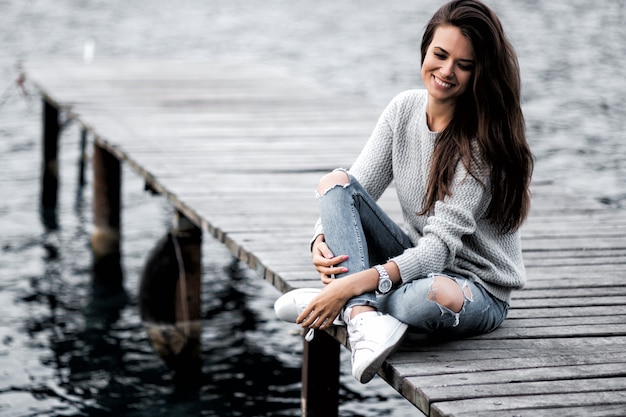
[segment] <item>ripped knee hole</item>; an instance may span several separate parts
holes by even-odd
[[[434,277],[431,283],[428,294],[428,300],[436,303],[458,314],[463,308],[466,299],[471,301],[473,296],[471,290],[465,281],[461,287],[453,278],[438,275]]]
[[[350,178],[347,173],[343,170],[335,170],[323,176],[320,180],[318,184],[317,191],[318,196],[325,195],[328,191],[337,186],[341,186],[345,187],[350,184]]]

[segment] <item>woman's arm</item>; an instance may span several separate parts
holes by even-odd
[[[481,180],[471,176],[460,161],[451,189],[451,194],[442,201],[436,202],[434,209],[428,216],[425,225],[421,231],[422,235],[416,243],[415,247],[406,250],[401,254],[392,259],[398,265],[403,281],[407,282],[425,275],[434,271],[443,271],[453,263],[458,253],[465,245],[465,237],[476,233],[477,219],[483,217],[488,206],[490,195],[485,185]]]
[[[326,279],[327,284],[320,294],[314,298],[296,320],[296,322],[306,328],[323,329],[330,327],[333,321],[340,313],[342,309],[348,300],[353,297],[368,292],[375,291],[378,287],[379,275],[377,270],[373,268],[367,269],[336,280],[331,278]],[[383,264],[394,284],[397,285],[401,282],[399,270],[397,266],[393,261]]]

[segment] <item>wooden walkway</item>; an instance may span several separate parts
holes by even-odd
[[[371,131],[384,104],[379,109],[325,92],[312,83],[264,66],[239,62],[124,62],[85,65],[72,62],[26,63],[23,69],[26,79],[38,86],[46,101],[77,119],[94,138],[94,142],[134,169],[204,231],[224,243],[234,255],[281,291],[320,284],[311,266],[308,243],[317,212],[313,189],[322,173],[336,167],[349,167]],[[450,416],[624,416],[626,410],[626,213],[565,193],[544,179],[536,179],[533,185],[533,205],[528,223],[523,227],[524,248],[529,280],[526,288],[514,294],[509,318],[498,331],[465,341],[436,343],[412,334],[383,367],[379,375],[418,408],[415,415]],[[396,217],[400,217],[391,192],[387,192],[381,202]],[[345,345],[345,330],[337,327],[332,334]]]

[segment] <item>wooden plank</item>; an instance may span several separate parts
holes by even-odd
[[[539,408],[536,404],[533,408],[527,409],[516,409],[515,411],[508,413],[505,412],[504,415],[510,415],[514,417],[623,417],[624,413],[624,404],[611,405],[599,404],[592,404],[594,405],[569,406],[554,408],[556,407],[549,407]],[[480,411],[480,417],[503,417],[503,412],[499,410],[494,411]]]
[[[531,356],[523,355],[519,357],[515,355],[497,360],[493,358],[475,358],[471,359],[463,358],[446,361],[445,367],[436,361],[426,362],[420,362],[419,368],[413,367],[413,362],[398,362],[396,368],[403,376],[408,376],[429,378],[440,375],[451,375],[452,382],[445,382],[446,387],[456,384],[463,385],[471,384],[465,378],[466,374],[473,374],[475,378],[482,378],[489,383],[496,381],[502,381],[507,379],[516,380],[520,374],[519,371],[543,368],[544,375],[533,374],[532,377],[545,378],[549,380],[554,379],[553,375],[562,371],[551,368],[578,367],[586,366],[591,370],[595,367],[603,371],[607,368],[599,368],[598,365],[620,364],[626,361],[625,353],[616,349],[605,352],[600,351],[595,355],[588,355],[589,351],[572,350],[556,353],[547,357],[537,355]],[[616,369],[613,369],[611,376],[615,376]],[[626,370],[619,370],[625,377]],[[514,374],[510,372],[506,373],[506,371],[516,370]]]
[[[523,368],[461,373],[446,373],[443,378],[441,374],[420,376],[407,376],[403,378],[405,385],[411,385],[410,391],[416,390],[420,387],[433,387],[464,386],[467,390],[476,385],[489,384],[505,384],[523,382],[568,380],[575,379],[622,377],[626,375],[619,365],[624,362],[616,362],[612,363],[564,365],[556,367],[550,367],[544,366],[532,368]]]
[[[604,306],[582,306],[566,309],[556,309],[549,307],[544,308],[522,309],[514,308],[509,311],[508,317],[504,324],[506,324],[508,320],[513,320],[521,318],[538,318],[557,319],[567,317],[585,317],[589,318],[595,316],[620,316],[626,313],[626,306],[622,305],[616,305],[608,309]]]
[[[626,378],[620,377],[612,378],[596,378],[569,380],[522,382],[502,384],[480,384],[474,385],[469,389],[465,386],[421,387],[419,391],[424,397],[429,399],[429,403],[420,404],[420,408],[427,409],[434,406],[441,412],[448,409],[452,406],[456,407],[462,404],[467,404],[466,400],[480,400],[481,405],[489,401],[493,404],[499,403],[503,406],[493,410],[503,414],[507,408],[501,397],[511,398],[514,406],[515,415],[523,409],[547,412],[556,408],[564,408],[571,411],[572,406],[585,406],[588,410],[592,409],[584,401],[567,404],[563,398],[558,398],[563,395],[574,395],[601,393],[605,392],[617,395],[626,389]],[[553,398],[557,397],[557,403],[553,403],[546,409],[545,396]],[[481,416],[489,407],[479,410]],[[472,413],[467,415],[476,415],[476,411]],[[455,416],[460,414],[456,411]]]
[[[506,396],[481,399],[464,400],[435,404],[431,409],[431,417],[442,417],[452,415],[459,417],[481,415],[485,412],[505,413],[516,416],[517,410],[533,411],[535,416],[553,416],[555,409],[566,407],[570,409],[583,407],[591,409],[598,405],[622,406],[626,409],[626,390],[618,390],[609,392],[573,393],[551,394],[536,396]]]
[[[626,377],[613,377],[609,378],[596,378],[569,380],[523,382],[517,382],[506,384],[481,384],[475,385],[469,390],[464,386],[423,387],[419,389],[425,397],[429,398],[431,403],[436,403],[466,399],[485,398],[493,398],[507,396],[511,397],[551,394],[588,393],[607,391],[611,392],[621,390],[626,390]]]

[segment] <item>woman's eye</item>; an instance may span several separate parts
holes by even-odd
[[[443,60],[447,58],[446,57],[444,54],[435,52],[434,55],[436,57],[439,59]]]
[[[459,64],[459,68],[464,71],[471,71],[473,70],[473,66],[471,65]]]

